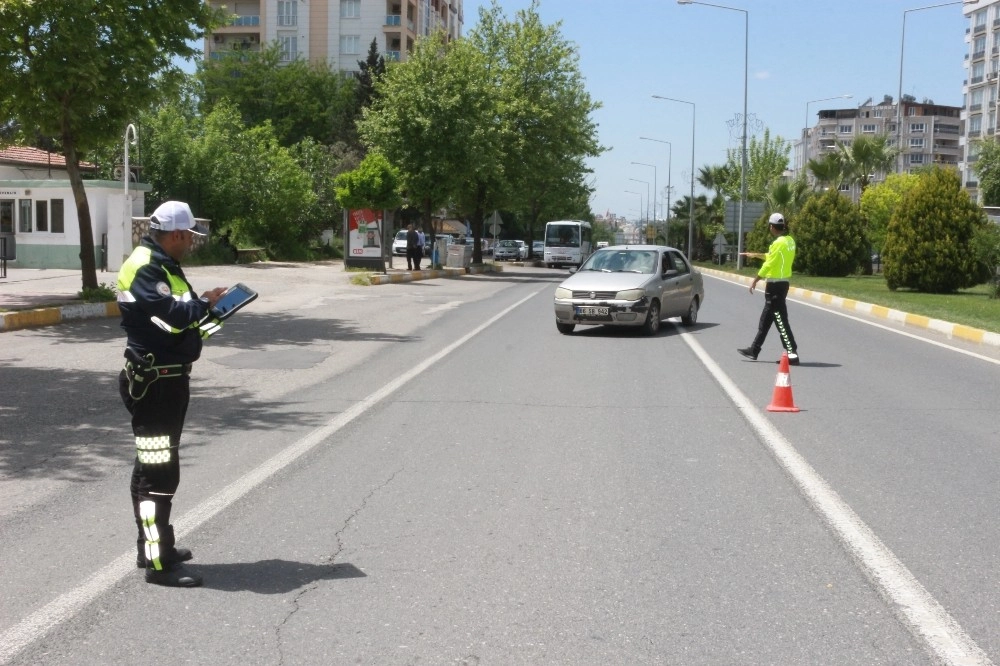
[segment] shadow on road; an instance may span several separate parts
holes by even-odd
[[[247,591],[262,594],[282,594],[297,590],[312,583],[323,580],[335,580],[367,577],[362,571],[350,563],[344,563],[320,565],[276,559],[271,559],[248,563],[190,565],[191,571],[204,575],[204,588],[233,592]]]

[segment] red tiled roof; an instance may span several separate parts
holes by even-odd
[[[52,167],[66,169],[66,161],[64,155],[57,153],[52,153],[39,149],[28,147],[11,146],[6,148],[0,148],[0,163],[30,166]],[[97,170],[97,165],[86,162],[80,162],[80,169],[87,171]]]

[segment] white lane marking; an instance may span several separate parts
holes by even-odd
[[[441,304],[430,308],[424,311],[422,314],[434,314],[440,312],[457,308],[458,306],[462,304],[462,301],[453,301],[447,303]]]
[[[681,336],[726,393],[757,434],[760,440],[790,477],[812,507],[828,525],[884,598],[890,601],[908,629],[944,664],[959,666],[988,666],[992,664],[988,657],[909,571],[905,566],[748,399],[705,351],[690,333],[682,331]]]
[[[373,392],[256,468],[195,507],[175,522],[175,538],[181,538],[236,502],[271,476],[314,448],[403,386],[513,310],[540,293],[540,288],[501,311],[468,333]],[[84,584],[58,597],[5,631],[0,636],[0,663],[5,663],[56,625],[69,619],[84,607],[135,569],[134,554],[120,556],[86,580]]]
[[[814,303],[795,297],[788,298],[794,302],[838,316],[846,318],[854,321],[936,346],[1000,366],[1000,360],[989,357],[915,334],[861,318],[826,306]],[[720,277],[707,275],[717,280],[736,286],[745,286]]]

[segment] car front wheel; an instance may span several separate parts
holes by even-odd
[[[699,310],[699,303],[697,298],[693,298],[689,306],[689,309],[686,315],[682,316],[682,323],[686,326],[692,326],[696,324]]]
[[[643,329],[644,333],[651,336],[654,335],[658,332],[660,325],[660,306],[658,300],[654,300],[650,303]]]
[[[571,334],[575,328],[575,324],[570,324],[564,323],[557,321],[556,323],[557,329],[559,332],[565,335]]]

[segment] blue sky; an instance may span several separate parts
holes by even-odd
[[[680,6],[673,0],[540,0],[539,13],[547,25],[560,21],[563,36],[578,46],[581,69],[591,96],[604,105],[595,115],[601,144],[612,149],[592,161],[595,191],[591,201],[595,214],[609,211],[635,220],[646,203],[647,184],[653,193],[654,168],[631,164],[641,162],[655,165],[656,186],[661,190],[669,181],[673,187],[672,202],[690,192],[692,106],[653,99],[653,94],[695,102],[695,168],[725,162],[726,148],[739,148],[740,128],[736,118],[743,110],[744,52],[744,13],[699,5]],[[715,3],[748,10],[748,117],[793,142],[806,125],[807,102],[850,93],[853,98],[808,104],[810,126],[820,108],[848,108],[885,95],[897,96],[900,80],[900,56],[904,11],[936,4],[946,0],[841,0],[831,3],[808,0],[734,0]],[[959,4],[907,13],[902,85],[903,93],[942,104],[961,106],[967,21]],[[489,6],[489,0],[465,0],[465,33],[475,26],[480,6]],[[530,5],[530,0],[502,0],[500,4],[509,18]],[[670,146],[638,138],[642,136],[672,142]]]

